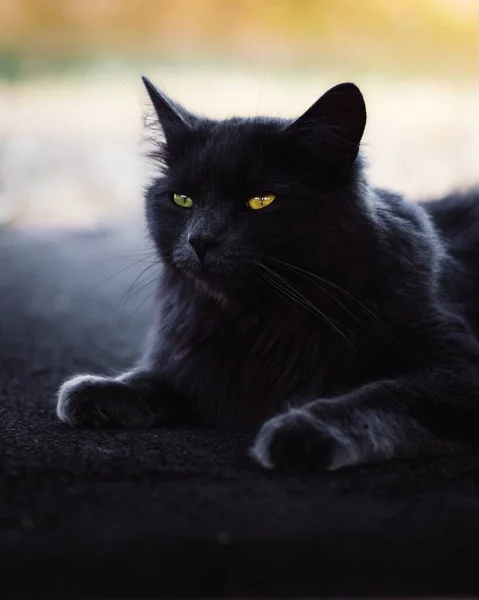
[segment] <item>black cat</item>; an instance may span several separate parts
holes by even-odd
[[[144,79],[165,138],[157,141],[155,156],[162,170],[146,192],[146,217],[162,268],[153,328],[142,361],[131,371],[117,378],[81,375],[64,383],[59,392],[57,416],[73,426],[145,427],[178,422],[230,428],[259,428],[250,455],[265,468],[329,469],[398,457],[456,450],[479,439],[479,280],[479,194],[450,198],[423,206],[408,203],[398,195],[369,187],[358,150],[367,118],[363,98],[356,85],[345,83],[332,88],[296,121],[263,118],[212,120],[192,114],[169,99]]]

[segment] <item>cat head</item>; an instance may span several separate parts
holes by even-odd
[[[180,277],[197,284],[198,289],[224,299],[230,294],[251,294],[271,276],[267,269],[276,270],[283,262],[312,271],[336,267],[354,237],[354,221],[357,217],[361,167],[358,152],[366,121],[365,103],[359,90],[352,82],[337,85],[320,97],[305,113],[295,120],[284,120],[262,117],[215,120],[193,114],[155,88],[148,79],[143,78],[163,134],[162,139],[157,139],[153,155],[160,163],[161,172],[148,188],[146,194],[146,212],[149,229],[165,268]]]

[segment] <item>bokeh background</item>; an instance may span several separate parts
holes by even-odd
[[[406,193],[413,199],[431,198],[453,189],[479,184],[479,0],[0,0],[0,223],[32,227],[89,227],[107,221],[141,217],[141,190],[149,173],[142,131],[142,117],[148,104],[139,76],[143,73],[190,109],[213,116],[266,113],[279,116],[294,116],[305,110],[328,87],[346,79],[356,82],[366,95],[369,117],[364,143],[373,183]]]

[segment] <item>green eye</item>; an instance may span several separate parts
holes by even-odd
[[[175,204],[181,207],[186,208],[191,208],[193,205],[193,200],[189,197],[185,195],[175,193],[174,195],[173,193],[173,200]]]
[[[247,201],[247,205],[250,209],[255,210],[259,210],[271,204],[275,199],[275,195],[271,194],[267,194],[269,195],[264,195],[252,197]]]

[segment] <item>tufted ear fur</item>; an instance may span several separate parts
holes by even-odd
[[[197,118],[156,88],[147,77],[142,76],[142,80],[145,86],[154,108],[167,143],[176,135],[188,129],[193,125]]]

